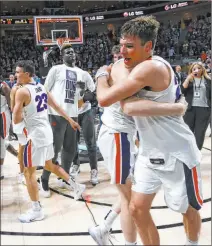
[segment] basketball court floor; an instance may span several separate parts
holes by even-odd
[[[58,188],[56,176],[52,174],[50,180],[51,194],[50,198],[40,198],[46,216],[44,220],[27,224],[20,223],[17,218],[19,214],[30,208],[30,201],[28,196],[26,187],[22,184],[18,184],[18,178],[19,166],[16,158],[7,152],[4,170],[5,177],[1,184],[1,245],[97,245],[88,234],[88,227],[92,226],[101,222],[112,204],[117,201],[117,192],[113,185],[109,185],[109,176],[103,164],[103,161],[99,162],[99,174],[100,184],[94,187],[89,183],[90,175],[90,169],[89,164],[81,164],[78,180],[88,186],[82,200],[74,201],[71,192],[66,190]],[[159,231],[161,239],[161,245],[184,245],[185,241],[185,236],[182,224],[182,216],[168,209],[165,204],[163,197],[163,192],[161,189],[155,199],[151,212]],[[204,205],[201,211],[201,216],[203,221],[200,238],[199,245],[211,245],[211,139],[208,132],[207,132],[202,152],[203,156],[201,165],[203,184]],[[124,245],[124,240],[120,225],[119,218],[114,223],[112,230],[111,241],[113,245]],[[37,170],[37,177],[40,177],[42,170]],[[138,236],[138,246],[142,244]],[[17,149],[17,142],[11,142],[16,147]]]

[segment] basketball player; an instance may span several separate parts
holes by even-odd
[[[128,116],[122,112],[119,101],[107,107],[104,108],[104,112],[102,118],[103,123],[99,132],[98,143],[99,147],[111,176],[111,184],[116,184],[122,201],[115,204],[106,216],[103,223],[98,226],[89,228],[89,232],[93,239],[100,245],[109,245],[108,236],[112,224],[122,209],[121,218],[121,224],[125,239],[125,245],[136,245],[136,228],[128,211],[128,208],[131,195],[131,180],[129,179],[130,167],[134,165],[136,152],[134,136],[136,135],[136,129],[134,121],[132,117]],[[169,115],[174,114],[181,114],[185,112],[185,108],[183,104],[166,104],[164,108],[164,103],[153,103],[156,107],[161,107],[161,113]],[[121,82],[125,77],[125,72],[112,77],[111,83]],[[120,59],[120,51],[117,46],[111,50],[115,59],[118,57]],[[117,64],[123,60],[118,60],[115,64]],[[107,148],[104,147],[107,142]],[[151,115],[151,111],[149,111],[149,115]],[[165,111],[162,109],[165,108]]]
[[[3,172],[3,168],[4,160],[6,153],[6,144],[5,140],[9,133],[9,130],[11,122],[10,109],[9,110],[10,104],[10,88],[5,82],[1,82],[0,87],[0,95],[1,99],[0,110],[1,108],[0,117],[0,152],[1,150],[0,155],[0,179],[2,180],[4,177]]]
[[[197,147],[194,136],[181,117],[171,116],[162,116],[153,117],[149,115],[149,105],[143,103],[143,99],[147,99],[158,102],[174,103],[180,96],[179,86],[176,79],[170,64],[161,57],[152,56],[156,41],[158,32],[159,24],[152,16],[144,16],[129,21],[124,24],[121,29],[121,52],[124,58],[123,60],[113,66],[111,72],[111,77],[126,73],[126,79],[121,78],[123,83],[118,83],[111,86],[108,83],[108,75],[103,73],[104,67],[97,73],[98,81],[97,94],[100,105],[107,106],[124,99],[121,103],[124,112],[133,117],[140,137],[140,144],[139,151],[134,168],[134,182],[132,188],[132,194],[130,206],[130,211],[136,224],[139,234],[144,245],[160,245],[160,241],[158,232],[150,214],[150,208],[156,194],[162,185],[164,190],[166,203],[168,207],[177,212],[182,213],[187,240],[186,245],[198,245],[198,241],[201,225],[201,219],[198,211],[202,205],[200,166],[201,154]],[[161,110],[152,109],[152,114],[159,115]],[[136,93],[136,97],[128,98]]]
[[[13,115],[14,131],[19,134],[22,133],[24,128],[26,127],[28,134],[28,141],[24,150],[24,163],[25,167],[24,171],[28,192],[32,202],[32,208],[26,213],[19,216],[19,221],[28,223],[36,220],[40,220],[44,219],[44,215],[39,200],[38,188],[36,178],[36,166],[44,166],[44,168],[54,173],[70,183],[70,185],[74,191],[76,200],[79,199],[85,189],[85,185],[78,184],[59,166],[52,163],[52,157],[54,156],[53,147],[53,136],[51,126],[48,119],[48,104],[68,121],[74,129],[79,129],[79,125],[65,114],[65,113],[54,101],[50,93],[47,93],[43,85],[39,84],[32,80],[32,77],[34,73],[34,68],[30,61],[21,61],[17,64],[16,73],[17,78],[23,86],[16,91],[15,100],[15,105],[13,111]]]
[[[45,82],[45,86],[46,90],[50,92],[56,101],[66,113],[70,117],[75,121],[78,121],[78,102],[80,89],[77,85],[77,81],[90,80],[87,77],[87,72],[86,72],[75,66],[76,55],[73,49],[70,44],[63,44],[61,48],[61,53],[63,60],[63,64],[53,66],[50,70],[48,74]],[[72,128],[67,120],[62,117],[53,109],[49,106],[49,117],[53,132],[53,140],[54,152],[53,163],[58,164],[58,155],[61,151],[61,165],[68,174],[77,150],[77,132]],[[41,179],[43,191],[49,192],[49,180],[50,172],[44,169]],[[61,185],[61,180],[59,180],[59,186],[62,187],[63,186],[70,190],[70,186],[63,179]]]

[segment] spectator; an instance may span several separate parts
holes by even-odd
[[[206,131],[208,126],[211,113],[211,79],[207,73],[202,63],[198,62],[194,62],[190,67],[188,75],[186,79],[183,83],[181,88],[184,95],[188,104],[188,108],[184,118],[185,121],[190,128],[194,134],[196,139],[197,145],[200,150],[202,149]]]
[[[204,62],[205,62],[207,58],[207,53],[206,55],[205,51],[202,51],[201,56],[201,61]]]
[[[9,81],[7,83],[10,88],[12,88],[16,82],[15,80],[15,76],[12,74],[10,74],[9,77]]]
[[[185,76],[181,71],[181,66],[179,65],[178,64],[175,68],[175,74],[178,81],[178,84],[181,85],[182,83],[183,81],[184,83]]]

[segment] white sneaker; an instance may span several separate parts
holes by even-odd
[[[18,218],[20,221],[20,222],[25,223],[30,223],[30,222],[43,220],[44,218],[43,210],[41,209],[38,211],[36,211],[32,209],[29,210],[25,213],[20,215]]]
[[[98,178],[98,171],[96,169],[92,169],[91,172],[91,177],[90,181],[94,187],[96,185],[99,183]]]
[[[99,245],[110,245],[109,240],[109,233],[106,229],[100,228],[102,227],[98,225],[94,227],[90,227],[88,230],[89,233],[95,242]]]
[[[42,183],[42,179],[41,177],[39,184],[39,192],[41,196],[45,198],[49,198],[51,195],[50,189],[46,190],[44,190]]]
[[[71,177],[76,178],[80,171],[79,165],[72,165],[70,169],[70,173],[69,171],[70,176],[73,176]]]
[[[81,198],[82,194],[85,190],[86,189],[86,185],[77,183],[75,183],[74,192],[74,199],[77,200]]]
[[[58,179],[57,183],[60,189],[61,188],[62,189],[73,190],[73,188],[62,179]]]
[[[19,173],[18,176],[18,183],[21,184],[26,185],[26,182],[25,177],[23,173]]]

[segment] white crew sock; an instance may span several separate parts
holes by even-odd
[[[40,211],[41,210],[41,206],[39,201],[32,201],[32,209],[35,211]]]
[[[114,210],[110,209],[110,210],[107,214],[104,219],[104,223],[103,223],[107,231],[110,231],[111,228],[113,223],[117,217],[118,215]]]
[[[187,238],[185,246],[186,245],[198,245],[198,241],[192,241]]]

